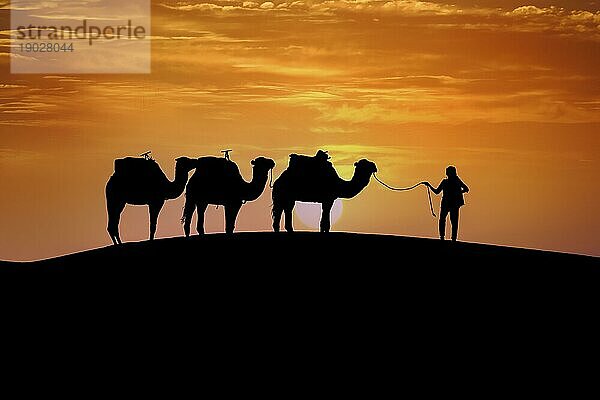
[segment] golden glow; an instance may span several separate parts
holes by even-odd
[[[380,178],[395,186],[409,185],[425,179],[438,184],[447,165],[452,163],[472,190],[462,211],[460,238],[465,240],[586,253],[600,255],[600,218],[595,210],[598,200],[600,101],[600,12],[592,2],[558,0],[554,8],[502,0],[452,2],[457,5],[423,1],[295,1],[255,2],[157,1],[153,6],[152,75],[9,75],[8,32],[0,32],[0,184],[0,259],[35,259],[109,244],[105,228],[104,184],[112,172],[113,159],[150,150],[172,179],[175,156],[218,155],[221,149],[234,148],[232,156],[249,180],[251,159],[261,154],[276,159],[276,176],[285,168],[289,152],[313,153],[319,148],[328,149],[341,176],[350,178],[355,160],[365,157],[377,162]],[[334,229],[436,237],[436,224],[429,214],[425,191],[392,193],[373,183],[355,199],[344,202],[344,214]],[[258,201],[245,205],[238,220],[238,230],[269,230],[271,197],[268,189]],[[122,220],[122,238],[129,241],[147,239],[147,208],[127,207]],[[166,204],[159,221],[158,237],[182,235],[179,220],[183,198]],[[208,209],[207,231],[223,230],[222,210]],[[8,6],[3,8],[0,19],[7,26]]]

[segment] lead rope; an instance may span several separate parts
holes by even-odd
[[[414,189],[419,186],[421,185],[425,185],[425,183],[423,182],[418,183],[410,187],[404,188],[397,188],[390,186],[379,179],[375,173],[373,175],[376,181],[378,182],[385,187],[393,191],[408,191]],[[427,187],[427,191],[430,208],[433,217],[437,217],[434,211],[430,190],[429,186],[425,186]]]
[[[432,203],[432,199],[430,190],[429,186],[427,186],[427,190],[429,202],[431,212],[433,217],[436,218],[437,218],[436,213],[435,215],[434,209]]]

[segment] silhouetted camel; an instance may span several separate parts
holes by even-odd
[[[319,151],[315,157],[300,156],[295,154],[290,155],[289,166],[274,183],[272,195],[273,199],[273,230],[279,232],[282,213],[285,213],[285,229],[289,232],[293,232],[292,213],[296,201],[322,203],[322,215],[320,225],[320,232],[330,232],[330,212],[334,202],[338,198],[351,198],[357,195],[368,185],[371,175],[377,171],[376,164],[363,158],[354,164],[355,168],[354,175],[350,181],[341,179],[330,162],[325,152]]]
[[[204,234],[204,216],[208,204],[223,205],[225,209],[225,229],[227,233],[233,233],[237,216],[243,203],[257,199],[263,193],[268,177],[268,173],[275,167],[275,162],[269,158],[259,157],[252,161],[253,169],[253,174],[251,182],[244,181],[236,164],[226,158],[205,157],[198,159],[196,171],[191,177],[186,190],[186,201],[182,218],[185,235],[189,237],[191,221],[195,207],[198,211],[197,230],[199,234]]]
[[[106,186],[106,198],[108,217],[108,232],[114,244],[121,243],[119,232],[119,226],[120,216],[126,204],[139,205],[148,205],[150,218],[150,240],[154,240],[158,216],[164,204],[165,200],[174,199],[181,195],[188,180],[188,173],[196,167],[197,160],[184,157],[176,158],[175,180],[170,182],[157,163],[153,159],[135,158],[129,157],[115,160],[115,172],[110,178]]]

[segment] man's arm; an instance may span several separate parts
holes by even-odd
[[[440,193],[443,189],[443,186],[444,180],[442,180],[437,188],[435,188],[428,182],[421,182],[424,184],[428,186],[436,195]]]
[[[467,185],[461,180],[460,181],[461,185],[461,189],[462,193],[468,193],[469,191],[469,189]]]

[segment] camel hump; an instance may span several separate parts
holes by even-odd
[[[120,159],[116,159],[114,163],[114,168],[115,174],[120,174],[135,175],[144,174],[146,175],[156,173],[161,173],[160,168],[157,163],[153,160],[143,158],[131,157],[128,157]]]
[[[237,164],[230,160],[224,158],[208,156],[209,157],[202,157],[198,159],[197,170],[206,171],[222,171],[226,173],[236,174],[240,174]]]
[[[290,154],[290,157],[288,169],[295,171],[300,171],[307,172],[311,171],[318,172],[329,172],[334,171],[333,166],[329,160],[329,155],[324,150],[319,150],[315,156],[311,156],[294,154]]]

